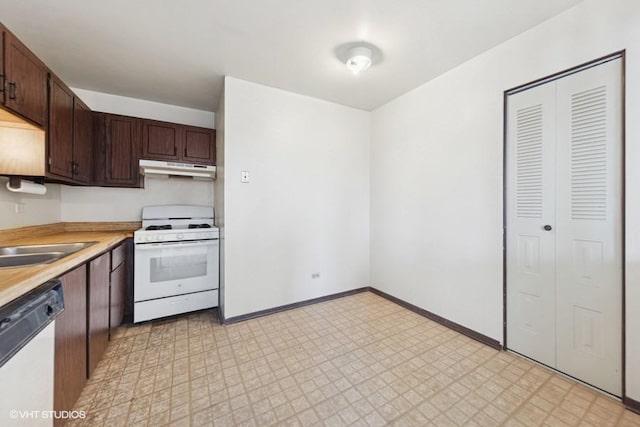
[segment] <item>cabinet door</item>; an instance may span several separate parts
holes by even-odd
[[[55,325],[55,356],[54,387],[54,407],[55,411],[71,410],[79,396],[86,382],[87,306],[86,281],[86,266],[84,265],[61,277],[65,308],[63,312],[57,317]],[[55,424],[60,425],[64,423],[64,419],[58,419]]]
[[[108,344],[109,324],[109,311],[110,261],[110,253],[105,253],[89,263],[88,310],[87,322],[88,328],[88,362],[86,375],[89,377],[99,362]]]
[[[188,162],[204,164],[215,165],[216,158],[215,141],[215,130],[202,128],[190,127],[184,126],[184,139],[183,160]]]
[[[123,321],[126,295],[127,269],[127,263],[123,262],[111,272],[110,306],[110,334],[112,334],[114,329],[121,325]]]
[[[70,89],[57,77],[52,76],[50,80],[49,121],[49,126],[47,134],[48,138],[49,162],[48,171],[53,175],[69,178],[73,178],[73,143],[74,125],[73,121],[74,111],[74,96]]]
[[[142,158],[152,160],[178,160],[178,154],[180,151],[180,126],[175,124],[148,120],[144,120],[143,124],[142,153]]]
[[[5,42],[5,56],[6,88],[5,104],[8,108],[41,126],[46,126],[47,96],[47,70],[44,64],[34,55],[16,38],[9,32],[5,30],[4,34]]]
[[[92,181],[92,147],[94,142],[93,133],[93,119],[91,110],[78,98],[74,97],[74,119],[73,170],[73,177],[76,182],[88,184]]]
[[[4,105],[5,103],[5,94],[6,92],[5,87],[6,83],[5,62],[5,36],[6,30],[2,24],[0,24],[0,103]]]
[[[105,146],[105,177],[104,184],[107,185],[125,187],[135,187],[139,186],[139,163],[140,131],[141,125],[139,119],[129,117],[105,114],[105,131],[106,135]]]

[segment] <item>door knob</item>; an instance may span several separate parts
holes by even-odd
[[[552,226],[550,225],[545,225],[543,228],[545,229],[543,230],[550,231],[552,230]]]

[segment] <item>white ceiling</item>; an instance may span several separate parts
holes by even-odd
[[[0,19],[59,75],[70,86],[206,110],[216,110],[224,74],[366,110],[372,110],[448,70],[582,1],[580,0],[209,0],[1,0]],[[353,76],[337,58],[336,51],[340,45],[356,41],[371,42],[381,50],[382,61],[360,75]]]

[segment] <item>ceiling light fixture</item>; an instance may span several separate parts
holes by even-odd
[[[349,49],[349,56],[346,62],[347,68],[356,74],[367,69],[371,66],[372,62],[372,49],[362,46],[357,46]]]

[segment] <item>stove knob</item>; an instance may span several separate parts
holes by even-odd
[[[152,236],[146,236],[146,240],[149,241],[153,240],[152,239]]]
[[[182,234],[177,234],[176,238],[179,239],[179,240],[184,238],[184,235]]]

